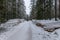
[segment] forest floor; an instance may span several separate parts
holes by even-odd
[[[0,40],[60,40],[60,19],[59,21],[49,20],[35,20],[27,21],[23,19],[11,19],[13,20],[8,20],[7,22],[0,25]],[[52,31],[51,32],[51,30],[52,30]]]

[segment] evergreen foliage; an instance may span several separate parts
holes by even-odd
[[[20,18],[24,18],[20,15],[24,15],[25,17],[25,12],[24,14],[25,10],[24,8],[24,4],[25,3],[21,2],[21,0],[18,0],[18,2],[15,1],[17,0],[0,0],[0,23],[5,22],[10,19]],[[21,11],[21,9],[24,9],[24,10]],[[24,0],[22,0],[22,1],[23,1]],[[18,5],[19,5],[19,6],[18,7]],[[23,8],[21,8],[21,7],[22,7]]]

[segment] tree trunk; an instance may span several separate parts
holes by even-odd
[[[49,0],[50,8],[50,15],[49,19],[51,20],[51,12],[52,4],[52,0]]]
[[[55,0],[55,21],[57,21],[57,0]]]
[[[43,0],[43,18],[44,20],[45,9],[45,0]]]
[[[59,1],[59,20],[60,18],[60,0]]]

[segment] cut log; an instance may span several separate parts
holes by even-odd
[[[44,25],[40,23],[36,23],[36,24],[38,27],[42,27],[43,29]]]

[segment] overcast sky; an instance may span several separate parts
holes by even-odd
[[[31,7],[30,4],[32,3],[30,1],[32,0],[24,0],[26,8],[26,15],[27,13],[29,16],[30,13],[31,8],[30,10]]]

